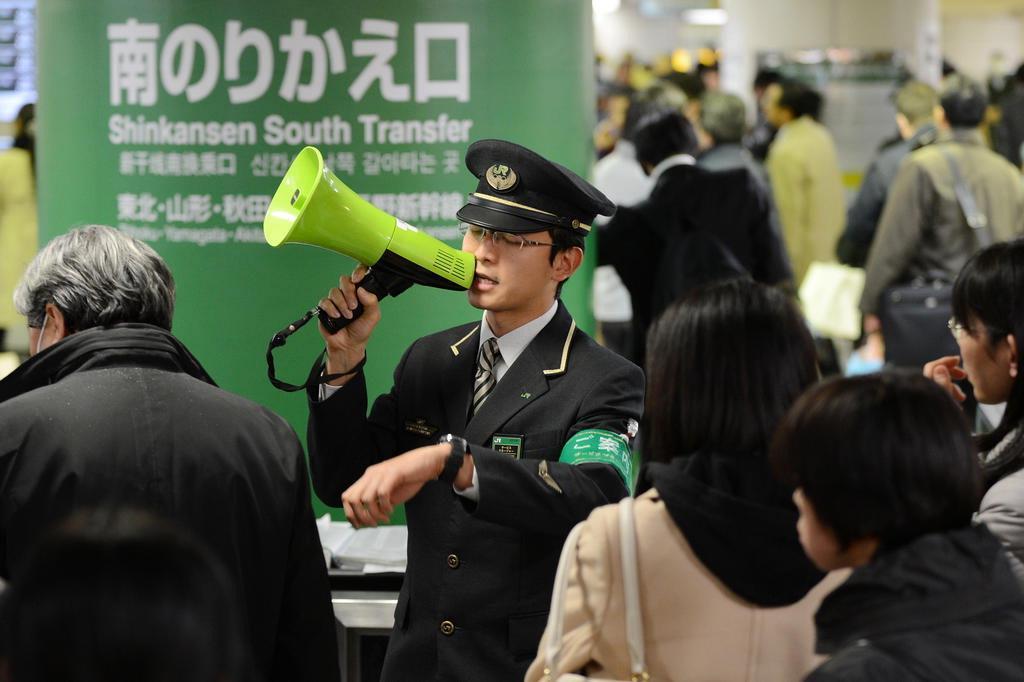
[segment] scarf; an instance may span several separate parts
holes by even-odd
[[[779,607],[797,602],[824,577],[806,556],[800,544],[796,526],[798,515],[787,487],[775,481],[765,457],[759,452],[732,454],[699,452],[675,458],[667,463],[650,463],[646,474],[664,502],[668,512],[701,562],[736,595],[760,607]]]
[[[991,450],[979,452],[979,457],[985,476],[986,483],[989,487],[1000,479],[1024,467],[1024,429],[1019,425],[1011,429]]]

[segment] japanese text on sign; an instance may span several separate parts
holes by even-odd
[[[255,27],[244,28],[241,20],[226,21],[222,47],[208,27],[192,23],[174,27],[160,43],[161,25],[130,20],[106,26],[110,52],[110,104],[152,107],[158,104],[160,92],[186,98],[191,104],[208,98],[222,79],[228,83],[227,98],[233,105],[255,101],[270,91],[275,71],[275,59],[284,59],[284,70],[275,93],[284,101],[318,102],[329,88],[331,77],[356,70],[349,64],[341,32],[333,27],[319,34],[310,33],[305,19],[292,19],[288,33],[277,37],[277,51],[270,35]],[[360,22],[360,36],[350,42],[350,55],[365,61],[347,87],[347,93],[357,103],[375,86],[384,100],[392,102],[427,102],[434,99],[450,98],[460,102],[469,102],[470,86],[469,29],[468,23],[418,22],[413,25],[413,83],[397,83],[392,62],[398,55],[399,22],[366,18]],[[440,42],[449,43],[454,50],[455,76],[446,80],[431,76],[431,45]],[[241,62],[249,51],[256,56],[256,73],[243,83]],[[201,72],[195,74],[201,56]]]

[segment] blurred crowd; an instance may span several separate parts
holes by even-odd
[[[716,266],[727,276],[739,265],[753,279],[797,292],[814,264],[838,263],[862,270],[863,288],[856,291],[857,306],[834,310],[838,318],[863,317],[857,334],[830,340],[829,329],[814,329],[825,373],[878,370],[885,363],[914,367],[950,345],[948,341],[921,342],[935,327],[909,340],[892,324],[887,348],[881,322],[891,288],[907,282],[930,283],[942,289],[946,310],[951,282],[977,245],[1021,234],[1021,146],[1024,141],[1024,64],[1015,74],[991,75],[983,85],[943,64],[943,81],[936,87],[908,77],[892,86],[890,105],[894,113],[890,128],[874,132],[881,141],[868,166],[858,169],[841,168],[833,133],[823,123],[828,103],[816,86],[771,69],[758,70],[749,93],[722,92],[713,51],[690,72],[675,71],[668,57],[647,66],[627,54],[613,71],[599,62],[598,72],[614,75],[599,81],[595,184],[618,204],[619,212],[601,234],[600,263],[594,280],[593,307],[607,345],[642,363],[645,330],[678,291],[668,279],[706,281]],[[686,144],[673,144],[655,119],[671,115],[686,135]],[[965,220],[964,196],[987,224],[982,231],[957,229]],[[703,242],[703,249],[672,247],[677,239]],[[671,171],[656,165],[671,156]],[[905,347],[926,344],[916,352]],[[751,112],[744,101],[757,103]]]

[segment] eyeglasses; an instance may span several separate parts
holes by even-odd
[[[955,340],[959,340],[962,335],[967,332],[967,329],[961,324],[957,322],[955,318],[951,317],[947,322],[947,327]]]
[[[463,236],[467,235],[477,243],[481,243],[489,238],[496,249],[501,247],[520,250],[525,246],[556,246],[552,243],[527,239],[518,234],[492,230],[473,225],[462,223],[459,228],[460,232]]]

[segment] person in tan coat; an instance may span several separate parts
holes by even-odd
[[[24,326],[27,321],[14,309],[13,292],[25,269],[37,251],[37,226],[34,169],[34,105],[28,104],[19,111],[15,124],[15,140],[13,148],[0,153],[0,350],[3,350],[5,331],[17,325]]]
[[[813,261],[833,261],[836,244],[845,227],[845,198],[835,145],[830,132],[816,120],[821,108],[821,95],[801,83],[787,82],[768,86],[764,96],[765,116],[779,131],[769,151],[766,164],[783,234],[794,272],[795,281],[798,287]]]
[[[802,552],[796,529],[797,512],[791,500],[792,490],[774,480],[766,458],[767,444],[776,423],[798,395],[818,378],[813,343],[799,313],[782,292],[747,280],[732,280],[696,291],[668,309],[652,328],[648,348],[647,449],[653,461],[645,467],[641,486],[652,486],[635,503],[639,583],[646,660],[651,680],[796,680],[815,666],[813,614],[826,593],[841,581],[841,575],[825,579]],[[630,679],[625,630],[625,610],[616,506],[596,509],[585,522],[571,562],[564,611],[564,634],[557,670],[544,674],[547,631],[525,680],[534,681],[581,670],[601,678]]]

